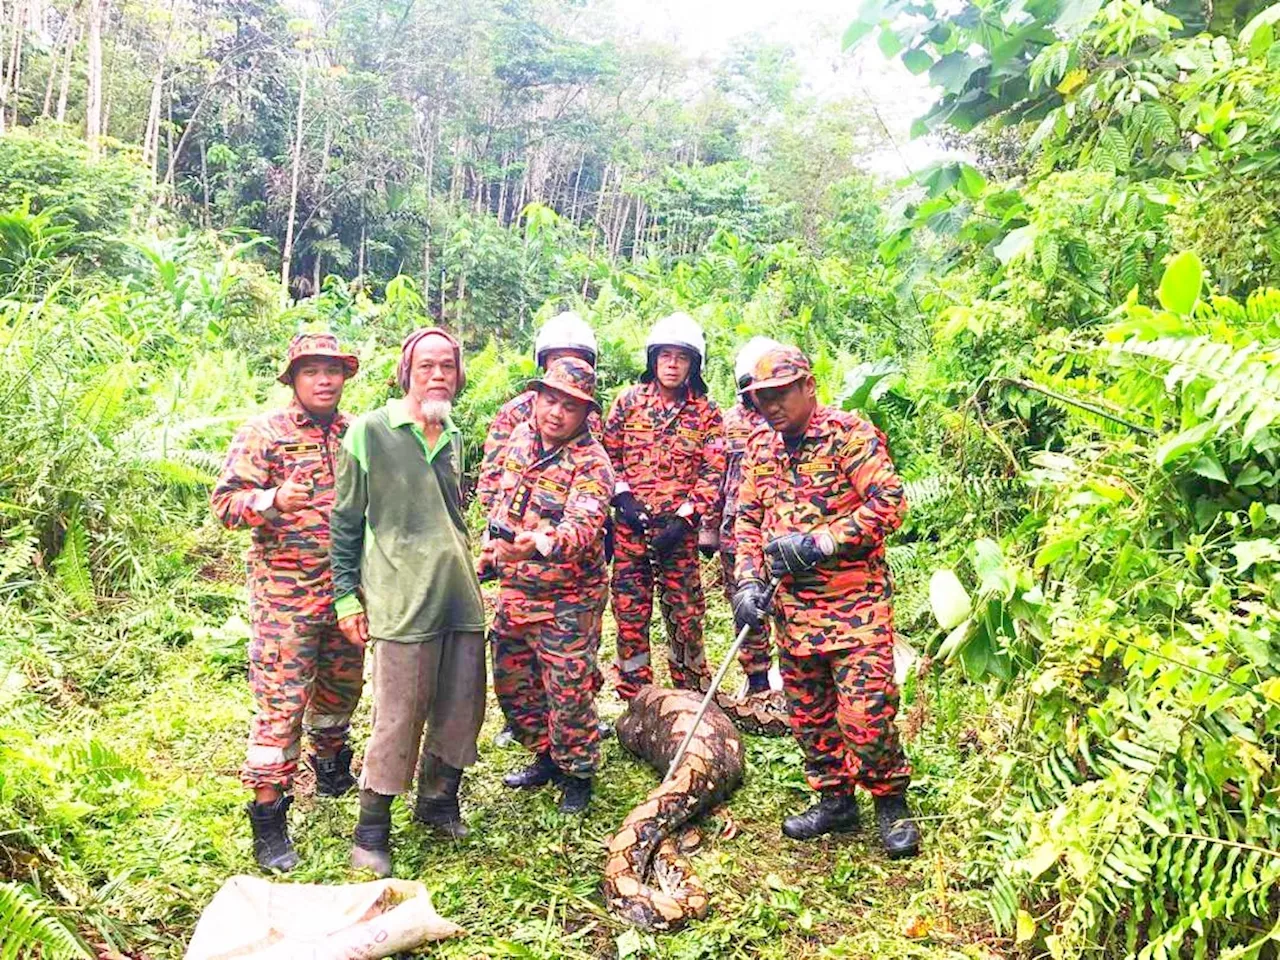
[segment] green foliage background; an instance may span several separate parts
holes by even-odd
[[[893,186],[839,167],[812,172],[803,145],[864,150],[841,117],[798,98],[786,54],[748,46],[718,74],[716,97],[645,116],[627,168],[660,227],[650,242],[617,243],[616,221],[586,216],[567,192],[493,210],[504,153],[457,156],[426,181],[396,173],[393,136],[343,144],[342,161],[384,171],[342,210],[319,203],[299,256],[334,267],[315,297],[283,301],[270,244],[235,227],[280,237],[279,173],[288,138],[286,95],[267,98],[251,137],[225,102],[205,146],[215,188],[206,211],[194,167],[159,188],[123,144],[99,150],[53,128],[0,136],[0,909],[44,955],[74,955],[88,944],[173,957],[218,881],[249,863],[236,771],[247,713],[237,544],[207,517],[206,491],[233,429],[248,414],[284,399],[272,378],[286,338],[302,326],[332,328],[362,354],[345,406],[358,412],[384,402],[400,338],[415,325],[444,319],[467,340],[470,386],[458,404],[474,463],[489,415],[533,373],[529,348],[537,322],[567,306],[583,311],[600,335],[606,395],[638,375],[644,331],[655,316],[685,308],[707,329],[713,394],[730,403],[732,350],[756,332],[799,343],[813,356],[825,399],[861,410],[884,429],[909,486],[910,517],[891,547],[900,629],[923,657],[905,684],[902,719],[927,834],[924,859],[890,866],[867,844],[789,847],[776,837],[776,819],[803,800],[798,752],[789,742],[750,741],[751,779],[729,808],[738,825],[696,857],[718,906],[713,918],[671,939],[616,928],[597,899],[600,842],[654,781],[610,747],[600,800],[585,825],[564,825],[547,798],[510,798],[493,784],[520,756],[486,746],[467,804],[480,828],[464,849],[437,848],[397,823],[402,871],[432,879],[440,908],[474,930],[443,956],[1275,957],[1280,936],[1280,640],[1280,441],[1280,299],[1274,205],[1280,110],[1279,7],[1184,10],[1127,0],[935,5],[929,0],[866,0],[846,35],[930,76],[941,93],[919,129],[944,131],[966,152]],[[570,39],[544,11],[508,11],[467,96],[500,88],[493,129],[518,138],[530,79],[584,75],[603,85],[638,62]],[[351,806],[302,800],[303,879],[342,880]],[[566,135],[600,186],[608,127]],[[749,157],[747,116],[771,111],[772,152]],[[713,654],[726,648],[728,614],[717,598],[708,619]],[[487,169],[484,191],[454,189],[462,167]],[[367,68],[369,103],[396,107]],[[698,150],[666,149],[691,133]],[[366,49],[340,62],[369,68]],[[416,269],[424,242],[435,268]]]

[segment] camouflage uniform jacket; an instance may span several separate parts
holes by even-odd
[[[213,512],[227,528],[248,526],[253,530],[249,555],[251,620],[256,623],[268,619],[333,620],[332,593],[329,558],[331,513],[335,496],[335,459],[349,420],[339,412],[327,426],[313,417],[294,399],[286,409],[252,418],[237,432],[210,500]],[[313,487],[311,501],[298,512],[283,515],[274,506],[275,489],[300,468]]]
[[[654,516],[673,514],[686,503],[693,507],[694,523],[713,512],[718,501],[724,469],[723,420],[718,407],[709,398],[689,396],[670,407],[664,402],[657,383],[635,385],[623,391],[613,403],[604,426],[604,446],[617,476],[618,490],[630,489]]]
[[[742,463],[748,440],[753,431],[765,423],[763,416],[757,411],[740,400],[724,413],[724,438],[725,464],[719,504],[704,526],[719,532],[719,547],[722,552],[733,554],[736,548],[734,529],[742,480]]]
[[[486,517],[491,516],[498,500],[499,484],[503,470],[503,454],[514,430],[522,423],[533,420],[537,390],[528,390],[507,401],[496,413],[486,436],[476,489],[476,494]],[[588,414],[587,425],[592,435],[598,438],[602,435],[602,424],[598,414],[592,409]]]
[[[606,453],[589,430],[548,454],[532,420],[516,426],[509,440],[503,460],[495,516],[517,532],[529,531],[546,533],[546,553],[539,551],[529,560],[498,564],[501,606],[515,612],[509,619],[525,623],[555,618],[558,607],[584,600],[599,605],[606,579],[602,534],[615,478]]]
[[[789,451],[782,435],[765,426],[752,433],[743,464],[743,477],[735,533],[737,541],[736,580],[767,581],[769,565],[763,549],[769,541],[784,534],[829,532],[837,547],[834,555],[806,574],[784,582],[773,606],[784,626],[779,643],[795,656],[806,656],[892,639],[891,579],[884,555],[884,537],[899,526],[906,505],[901,481],[894,470],[883,435],[871,424],[854,414],[819,405],[794,453]]]

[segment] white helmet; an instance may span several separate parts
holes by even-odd
[[[751,378],[753,369],[760,358],[770,350],[783,345],[772,338],[761,336],[754,336],[738,351],[735,362],[735,381],[740,389],[744,385],[744,381]]]
[[[577,312],[565,311],[546,321],[537,334],[534,345],[535,361],[539,367],[543,367],[543,355],[548,351],[569,349],[581,351],[590,355],[590,361],[594,367],[597,361],[598,351],[597,340],[590,326]]]
[[[659,350],[663,347],[679,347],[694,353],[695,360],[691,367],[688,380],[692,393],[697,396],[705,396],[708,391],[702,375],[702,368],[705,362],[706,348],[704,333],[694,319],[686,313],[678,312],[662,318],[655,322],[646,340],[646,371],[641,377],[642,382],[653,382],[656,378],[656,361]]]
[[[662,318],[655,322],[646,341],[646,353],[665,346],[674,346],[687,349],[695,353],[700,364],[705,362],[706,347],[704,334],[694,319],[686,313],[678,312]]]

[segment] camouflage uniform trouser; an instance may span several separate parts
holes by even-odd
[[[598,765],[600,735],[594,698],[599,686],[596,654],[599,642],[600,604],[596,598],[584,598],[583,603],[558,603],[553,618],[524,623],[523,611],[499,605],[492,629],[494,690],[519,742],[537,754],[548,753],[561,771],[580,778],[592,775]]]
[[[241,780],[248,788],[273,787],[288,791],[298,768],[301,734],[305,730],[317,752],[329,754],[345,744],[362,687],[364,650],[346,639],[333,622],[260,621],[253,625],[249,657],[249,680],[255,708]]]
[[[792,730],[805,755],[807,780],[814,790],[846,789],[851,792],[855,786],[862,786],[875,796],[888,795],[907,789],[911,771],[902,749],[894,720],[898,704],[898,691],[895,683],[892,639],[877,638],[872,644],[809,656],[795,656],[780,648],[780,665]]]
[[[767,619],[764,629],[748,633],[739,651],[738,658],[744,673],[749,676],[761,673],[767,673],[771,665],[771,656],[769,626]],[[731,551],[721,551],[719,555],[721,564],[725,596],[731,607],[736,587],[734,568],[737,555]]]
[[[705,607],[695,535],[685,538],[672,553],[653,566],[649,560],[644,539],[621,523],[618,527],[615,559],[611,584],[612,608],[618,631],[617,651],[618,695],[627,701],[643,686],[653,682],[649,633],[656,580],[660,594],[660,607],[668,636],[668,661],[672,684],[679,689],[704,691],[711,680],[703,648],[703,621]]]

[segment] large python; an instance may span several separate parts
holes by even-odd
[[[675,776],[656,787],[639,806],[631,811],[609,843],[603,888],[611,912],[641,929],[659,931],[674,930],[690,920],[705,917],[709,904],[706,891],[679,850],[678,833],[691,820],[727,798],[741,782],[744,763],[743,744],[731,716],[751,732],[774,733],[785,732],[786,716],[779,691],[761,696],[737,698],[718,695],[703,717]],[[619,741],[628,751],[649,763],[662,777],[680,745],[693,722],[702,698],[696,693],[650,686],[642,688],[615,725]]]

